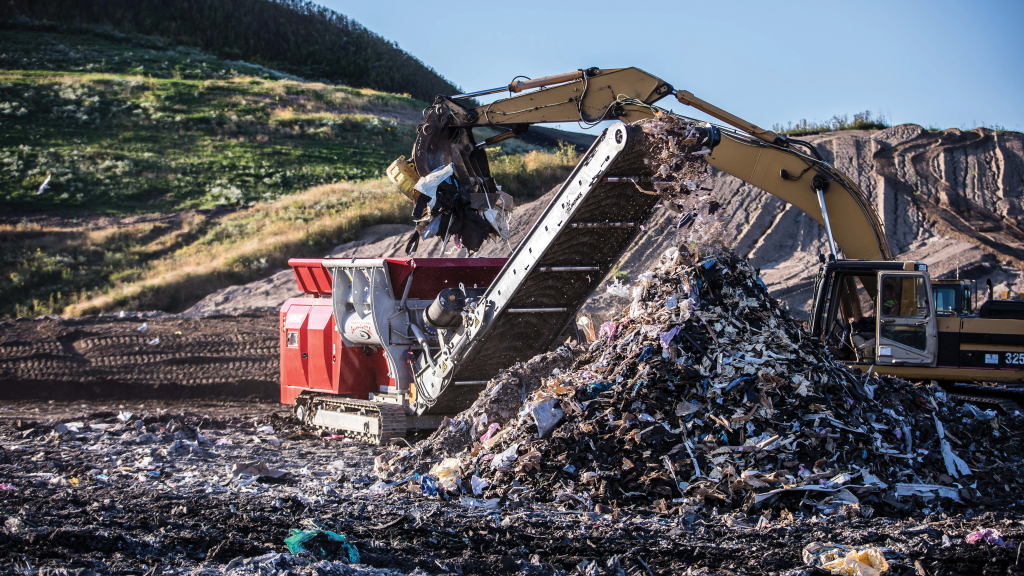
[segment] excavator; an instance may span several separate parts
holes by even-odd
[[[506,200],[489,172],[486,147],[523,134],[537,123],[576,122],[590,126],[610,121],[509,258],[362,258],[294,259],[289,262],[306,297],[287,300],[280,312],[281,398],[302,422],[376,444],[404,436],[407,431],[434,428],[470,405],[499,370],[554,348],[583,305],[635,239],[661,199],[654,189],[655,165],[645,161],[645,133],[632,122],[669,112],[654,105],[667,96],[711,116],[722,124],[682,118],[711,166],[756,186],[802,210],[825,229],[828,249],[815,279],[810,334],[824,341],[835,358],[860,371],[969,387],[960,391],[985,401],[989,383],[1004,383],[1000,390],[1024,383],[1024,302],[990,301],[976,309],[976,284],[932,281],[926,263],[895,260],[879,218],[858,185],[824,160],[810,143],[763,129],[637,68],[588,69],[535,79],[517,79],[506,86],[454,96],[437,96],[418,128],[410,162],[401,157],[388,168],[388,177],[415,202],[416,235],[456,236],[471,251],[487,238],[506,238],[499,219]],[[497,134],[477,142],[472,129],[486,127]],[[508,92],[508,96],[482,105],[475,98]]]

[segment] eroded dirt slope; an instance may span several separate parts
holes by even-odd
[[[1007,132],[1000,134],[987,129],[927,131],[917,125],[902,125],[879,131],[846,131],[803,137],[814,144],[823,158],[851,177],[865,191],[883,223],[892,249],[898,259],[927,262],[933,278],[954,278],[959,270],[960,278],[977,279],[984,293],[985,280],[991,279],[997,289],[1021,288],[1024,257],[1024,134]],[[737,178],[719,173],[713,194],[723,205],[717,216],[730,219],[724,226],[725,235],[739,255],[746,257],[761,273],[773,296],[787,301],[797,317],[806,317],[819,255],[827,251],[824,229],[798,209]],[[679,217],[662,209],[651,218],[645,235],[623,259],[619,267],[633,277],[653,265],[659,256],[681,237],[674,229]],[[617,302],[613,296],[596,294],[587,307],[591,312],[608,312]]]

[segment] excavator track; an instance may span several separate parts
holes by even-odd
[[[996,384],[962,383],[958,382],[954,384],[943,386],[954,399],[980,404],[985,404],[1000,408],[1005,414],[1012,414],[1021,409],[1018,402],[1024,401],[1024,385],[1016,384]]]
[[[305,424],[320,429],[344,434],[348,438],[362,442],[379,445],[386,443],[395,438],[404,438],[406,434],[406,413],[404,407],[394,404],[347,398],[324,394],[304,394],[296,399],[294,412],[297,418]]]

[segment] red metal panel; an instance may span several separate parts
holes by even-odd
[[[336,328],[330,299],[292,298],[284,304],[280,313],[281,387],[281,403],[294,404],[295,398],[304,391],[311,390],[338,394],[355,398],[368,399],[370,393],[377,393],[380,386],[387,387],[390,381],[383,349],[376,347],[345,347]],[[294,332],[294,346],[288,346],[288,332]]]
[[[290,299],[284,305],[281,311],[280,321],[282,325],[280,343],[281,356],[280,360],[282,403],[294,403],[294,399],[303,389],[308,389],[307,370],[308,359],[302,357],[308,346],[306,328],[311,307],[308,300],[302,299]]]
[[[322,265],[322,259],[290,259],[289,264],[293,269],[299,289],[306,294],[317,296],[324,296],[332,294],[332,279],[330,274]]]
[[[380,374],[378,365],[384,364],[383,375],[387,377],[386,361],[383,349],[378,347],[345,347],[341,345],[340,335],[338,339],[340,354],[337,373],[338,383],[336,393],[350,397],[362,399],[368,399],[370,393],[376,393]]]
[[[310,267],[309,268],[321,297],[333,294],[332,293],[332,277],[328,270],[321,265]]]
[[[457,286],[461,283],[468,287],[488,287],[506,263],[507,258],[387,258],[386,262],[395,298],[401,298],[408,277],[412,270],[416,270],[409,297],[419,299],[434,299],[443,288]]]
[[[334,326],[332,305],[330,299],[316,299],[311,309],[307,323],[308,337],[308,381],[310,388],[322,390],[333,390],[332,374],[335,354],[333,338]]]

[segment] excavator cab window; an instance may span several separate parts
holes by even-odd
[[[934,295],[937,315],[950,316],[957,314],[957,291],[958,286],[950,285],[943,285],[934,287]]]
[[[933,293],[925,272],[879,272],[879,283],[881,288],[878,297],[879,316],[877,334],[878,349],[877,362],[888,364],[934,365],[937,342],[937,327],[929,296]]]
[[[877,280],[875,274],[861,275],[848,273],[838,275],[832,302],[831,321],[828,327],[828,343],[834,356],[845,361],[870,362],[874,355],[875,328],[876,324],[875,296],[877,289]]]
[[[975,314],[977,298],[977,280],[970,280],[968,281],[964,281],[962,287],[962,296],[963,300],[962,310],[962,314],[966,316]]]

